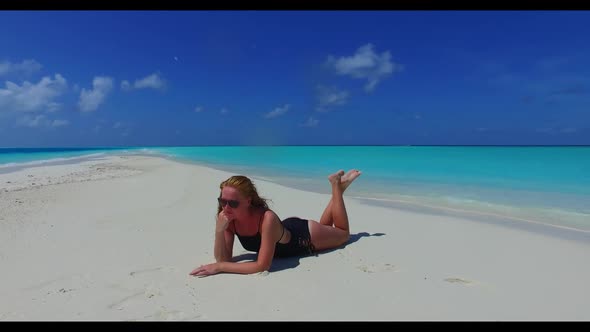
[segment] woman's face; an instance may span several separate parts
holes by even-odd
[[[225,186],[221,192],[221,196],[219,204],[221,204],[223,210],[226,215],[230,220],[237,219],[241,219],[244,217],[248,216],[250,203],[251,200],[244,197],[236,188],[229,186]]]

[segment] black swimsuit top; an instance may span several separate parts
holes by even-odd
[[[242,236],[238,234],[237,229],[234,221],[234,231],[239,240],[242,245],[246,250],[251,251],[258,252],[260,248],[261,244],[261,238],[260,229],[263,217],[266,211],[265,210],[260,219],[259,224],[258,230],[256,234],[252,236]],[[285,228],[283,225],[283,232],[280,239],[277,242],[277,246],[284,235]]]

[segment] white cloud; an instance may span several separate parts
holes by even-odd
[[[67,87],[67,80],[59,74],[55,74],[53,79],[48,76],[42,78],[36,85],[26,81],[21,86],[9,81],[5,81],[6,89],[0,89],[0,111],[4,110],[24,112],[51,111],[55,111],[60,105],[53,100],[66,91]]]
[[[38,115],[34,116],[25,116],[17,120],[17,126],[34,127],[40,127],[45,126],[49,124],[49,120],[43,115]]]
[[[118,131],[122,137],[125,137],[131,135],[133,127],[132,124],[133,123],[125,122],[118,121],[113,124],[112,128]],[[95,131],[97,132],[101,129],[100,127]]]
[[[319,122],[320,121],[310,116],[305,123],[302,124],[302,126],[307,127],[314,127],[318,125]]]
[[[62,106],[59,103],[51,102],[47,104],[47,112],[53,113],[51,112],[56,112]]]
[[[278,107],[271,111],[265,114],[264,117],[268,119],[274,118],[280,116],[284,114],[289,111],[290,106],[291,105],[287,104],[282,107]]]
[[[358,48],[355,54],[351,56],[345,56],[338,58],[331,56],[328,57],[327,64],[335,69],[336,73],[340,75],[349,76],[356,79],[368,79],[364,89],[368,92],[373,91],[376,86],[381,80],[395,72],[402,71],[404,66],[391,61],[391,55],[388,50],[380,54],[373,52],[373,45],[369,43]]]
[[[67,120],[61,120],[57,119],[59,120],[54,120],[51,124],[52,127],[57,127],[69,125],[69,121]]]
[[[321,112],[326,112],[332,110],[328,107],[334,106],[345,105],[350,94],[346,91],[338,89],[334,87],[317,86],[319,104],[316,108],[316,111]]]
[[[113,124],[112,128],[121,132],[121,135],[124,136],[130,135],[133,128],[133,124],[128,122],[124,122],[118,121]]]
[[[537,128],[536,130],[537,132],[546,133],[553,133],[555,130],[551,127],[546,127],[542,128]]]
[[[36,115],[32,116],[26,115],[17,120],[16,125],[21,126],[34,128],[41,127],[51,127],[55,128],[69,125],[69,120],[63,120],[59,119],[53,120],[48,119],[45,115]]]
[[[42,68],[41,64],[34,60],[24,60],[20,63],[12,63],[7,61],[3,62],[0,62],[0,76],[3,75],[12,73],[19,74],[24,73],[22,74],[29,75],[34,72],[38,71]]]
[[[199,106],[198,106],[194,109],[194,112],[199,113],[203,111],[204,109],[203,107]]]
[[[93,89],[89,90],[83,89],[80,94],[79,107],[82,112],[90,112],[95,111],[98,107],[105,99],[108,94],[112,89],[113,85],[113,79],[109,77],[104,77],[98,76],[93,79]]]
[[[160,78],[158,74],[153,74],[141,79],[136,81],[134,85],[136,89],[147,88],[159,89],[163,88],[165,84],[164,79]]]
[[[122,81],[121,86],[122,90],[128,91],[134,89],[141,89],[148,88],[159,89],[163,89],[166,84],[165,80],[160,77],[158,73],[155,73],[140,79],[136,80],[132,85],[126,80]]]
[[[558,70],[577,60],[576,59],[576,56],[570,54],[565,56],[561,55],[559,56],[545,57],[533,62],[533,66],[542,70],[549,71],[554,70]]]
[[[573,133],[577,132],[577,129],[576,128],[568,127],[566,128],[564,128],[560,131],[563,133]]]
[[[346,103],[349,94],[345,91],[335,91],[331,92],[325,93],[320,96],[320,103],[323,105],[342,105]]]
[[[557,134],[561,133],[566,134],[573,134],[579,131],[578,130],[577,128],[569,127],[544,127],[542,128],[536,128],[535,131],[538,132],[548,134]]]
[[[129,82],[130,81],[124,80],[121,83],[121,88],[126,91],[131,90],[131,86]]]

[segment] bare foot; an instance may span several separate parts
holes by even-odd
[[[331,175],[328,178],[330,182],[330,183],[334,185],[334,184],[339,183],[341,182],[341,178],[344,174],[344,172],[343,170],[339,170],[338,172]]]
[[[341,180],[343,192],[359,175],[360,177],[361,173],[359,170],[353,169],[354,170],[350,170],[345,174],[341,177]]]

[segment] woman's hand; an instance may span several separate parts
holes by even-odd
[[[216,225],[216,231],[218,232],[222,232],[226,230],[229,224],[230,220],[222,210],[218,215]]]
[[[191,275],[196,276],[203,277],[216,274],[220,272],[219,265],[218,263],[211,263],[213,264],[203,265],[193,270],[190,274]]]

